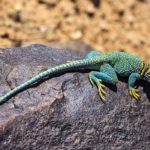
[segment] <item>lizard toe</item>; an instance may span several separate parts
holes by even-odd
[[[129,89],[130,96],[136,100],[140,100],[139,90],[135,88],[131,87]]]
[[[98,86],[98,89],[99,95],[103,103],[107,102],[106,101],[105,97],[106,93],[104,89],[105,89],[105,85],[101,82],[103,81],[101,79],[100,81],[97,86]]]

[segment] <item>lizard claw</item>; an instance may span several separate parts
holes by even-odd
[[[94,83],[91,76],[90,77],[90,73],[88,77],[89,77],[90,84],[91,82],[92,88],[94,85]]]
[[[130,87],[129,90],[130,96],[134,98],[135,100],[139,100],[140,96],[139,94],[139,90],[135,88]]]
[[[105,98],[106,92],[103,90],[105,89],[105,85],[101,82],[103,81],[101,79],[100,81],[97,86],[98,86],[98,89],[99,95],[102,100],[102,102],[104,102],[105,104],[106,100]]]

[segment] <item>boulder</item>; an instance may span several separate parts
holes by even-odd
[[[150,147],[150,94],[149,92],[150,84],[142,81],[138,83],[142,100],[138,101],[133,100],[129,95],[127,83],[127,79],[121,79],[116,86],[108,85],[106,97],[107,101],[105,104],[100,100],[97,89],[94,85],[93,89],[88,80],[88,71],[80,70],[75,72],[61,73],[59,75],[46,79],[23,91],[14,96],[7,102],[0,106],[0,149],[22,149],[55,150],[110,150],[108,149],[121,150],[133,149],[140,150],[148,150]],[[11,89],[17,86],[43,71],[54,66],[64,63],[69,60],[74,60],[83,58],[83,56],[77,53],[56,48],[52,48],[42,45],[35,44],[20,48],[0,49],[0,95],[2,95]],[[86,50],[89,51],[89,47],[85,46]],[[80,49],[79,45],[76,49]]]

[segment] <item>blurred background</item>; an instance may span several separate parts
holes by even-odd
[[[1,48],[22,46],[28,44],[35,43],[48,44],[55,42],[65,43],[68,42],[81,42],[85,43],[98,50],[105,51],[125,51],[142,56],[142,58],[149,59],[150,57],[150,0],[29,0],[31,1],[23,0],[0,0],[0,46]]]

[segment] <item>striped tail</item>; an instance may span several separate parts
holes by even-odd
[[[69,62],[71,63],[62,64],[55,67],[49,69],[37,75],[36,76],[29,80],[17,87],[5,94],[4,96],[0,97],[0,104],[2,104],[10,99],[11,97],[24,90],[38,81],[48,76],[50,76],[55,75],[55,74],[64,72],[64,73],[68,71],[72,71],[76,69],[82,69],[80,68],[88,69],[89,66],[98,65],[99,65],[104,62],[109,61],[105,59],[107,58],[105,57],[99,57],[97,58],[85,59]]]

